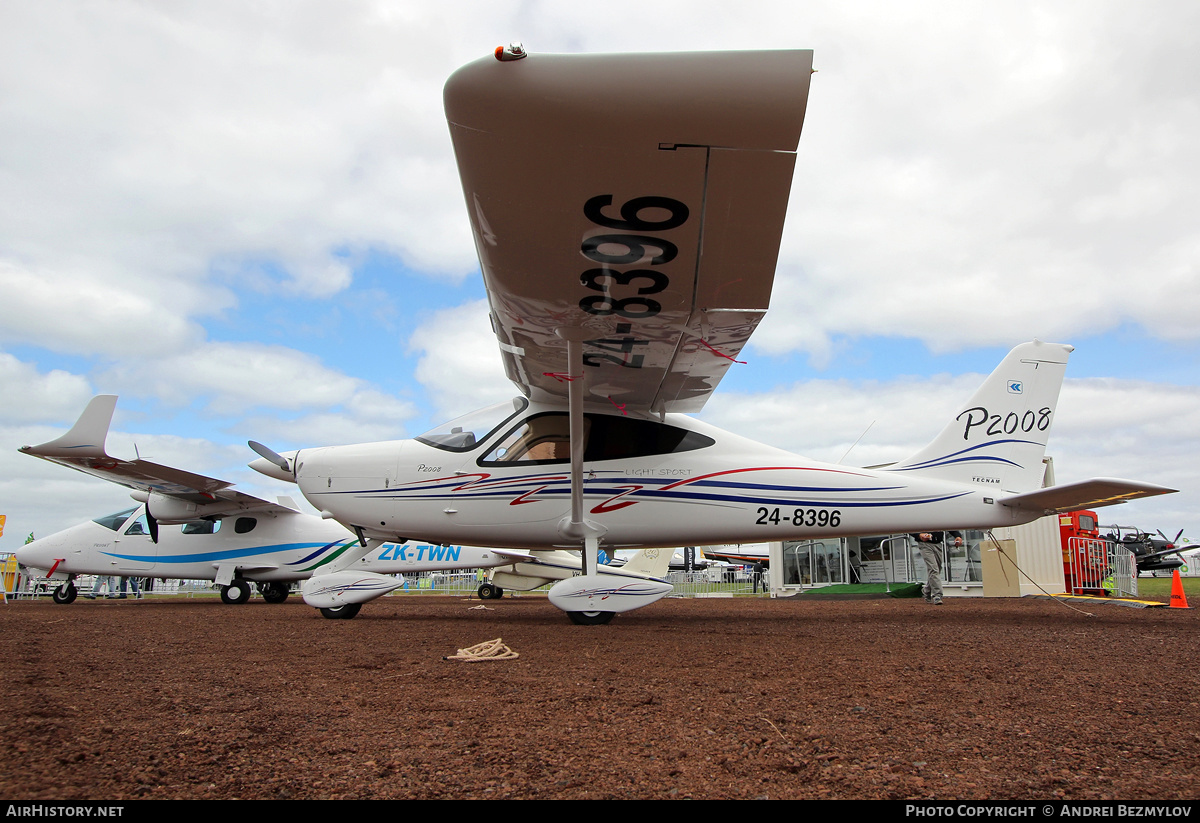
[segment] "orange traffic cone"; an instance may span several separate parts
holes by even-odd
[[[1172,588],[1170,599],[1170,608],[1189,608],[1183,589],[1179,571],[1180,570],[1174,569]]]

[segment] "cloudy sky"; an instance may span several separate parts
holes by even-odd
[[[1183,2],[740,2],[521,3],[311,2],[75,2],[4,0],[0,18],[0,510],[8,519],[0,550],[128,504],[122,489],[15,452],[63,433],[96,392],[121,395],[108,450],[217,476],[264,497],[290,491],[246,469],[249,437],[282,449],[412,436],[441,420],[511,395],[486,321],[483,293],[441,104],[441,85],[455,68],[515,39],[534,52],[813,48],[816,67],[770,314],[701,416],[711,423],[820,459],[836,460],[871,426],[845,462],[867,464],[901,458],[927,442],[1011,346],[1034,337],[1076,345],[1050,445],[1060,482],[1100,475],[1145,479],[1182,489],[1183,493],[1107,510],[1101,519],[1200,537],[1200,201],[1198,4]]]

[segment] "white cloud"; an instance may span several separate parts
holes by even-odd
[[[481,407],[513,397],[519,393],[505,375],[496,339],[490,328],[487,300],[479,300],[438,312],[415,330],[409,341],[409,352],[421,355],[414,376],[429,393],[441,419],[449,419]]]
[[[5,399],[0,405],[0,424],[21,424],[52,420],[74,420],[93,394],[85,378],[62,370],[53,370],[45,374],[39,373],[34,365],[21,361],[10,354],[0,351],[0,397]]]
[[[364,381],[326,367],[313,355],[283,346],[249,343],[208,342],[180,353],[158,358],[149,353],[143,359],[124,361],[108,369],[96,378],[103,385],[118,387],[120,394],[157,397],[168,405],[183,406],[198,397],[207,398],[206,406],[213,413],[227,415],[263,407],[290,410],[335,407],[351,402],[359,392],[370,390]]]

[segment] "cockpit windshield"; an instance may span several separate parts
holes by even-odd
[[[469,451],[518,413],[525,409],[528,403],[524,397],[517,397],[511,401],[497,404],[465,415],[433,429],[415,438],[419,442],[444,450],[456,452]]]
[[[134,507],[119,512],[94,519],[94,522],[111,530],[117,531],[139,507]]]

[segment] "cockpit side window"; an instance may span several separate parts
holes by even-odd
[[[455,452],[465,452],[473,449],[517,414],[526,408],[528,401],[521,396],[509,402],[497,404],[465,415],[427,432],[415,438],[419,442],[443,450]]]
[[[134,507],[119,512],[94,519],[93,522],[111,530],[116,531],[121,527],[138,508]]]
[[[713,439],[701,434],[655,421],[599,414],[585,414],[585,462],[644,457],[675,453],[705,448],[716,443]],[[533,415],[511,430],[479,462],[481,466],[522,462],[542,464],[570,462],[569,419],[567,413],[553,412]]]
[[[499,462],[503,463],[524,462],[561,462],[570,460],[569,418],[564,414],[553,413],[532,416],[506,434],[498,444],[481,462]],[[585,428],[589,422],[585,420]]]
[[[124,534],[128,536],[145,535],[150,535],[147,516],[143,514],[131,523],[129,527],[125,530]]]

